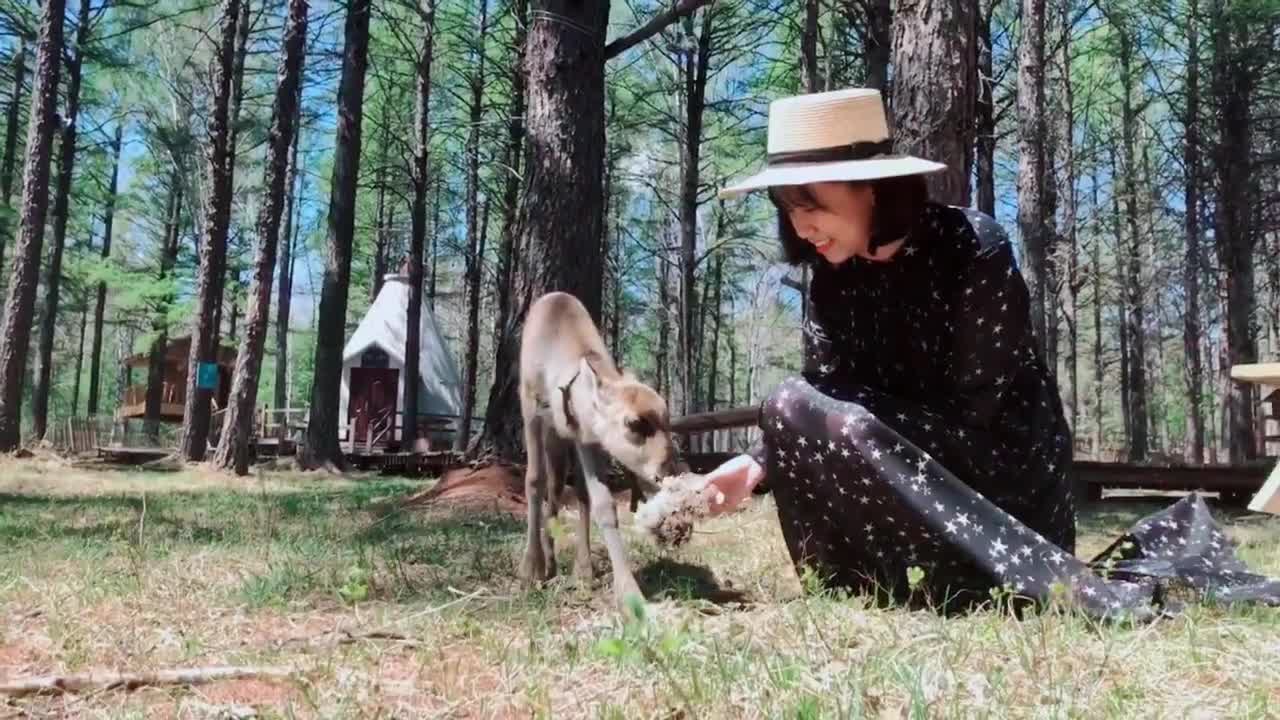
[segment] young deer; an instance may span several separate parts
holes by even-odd
[[[619,531],[613,495],[603,481],[609,471],[609,456],[634,473],[633,506],[638,483],[650,492],[657,492],[661,478],[677,471],[675,448],[670,436],[668,408],[659,393],[616,367],[589,313],[573,295],[554,291],[539,298],[530,308],[521,338],[519,390],[527,454],[526,497],[528,504],[528,531],[520,574],[527,584],[552,578],[556,572],[553,543],[546,522],[556,516],[570,453],[576,455],[581,469],[581,481],[575,487],[579,506],[574,577],[585,584],[593,577],[588,535],[592,518],[599,527],[612,567],[615,598],[624,608],[628,594],[644,600],[630,568]]]

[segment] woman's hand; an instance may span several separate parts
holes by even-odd
[[[703,492],[712,516],[733,510],[748,496],[763,477],[765,471],[750,455],[744,454],[730,459],[705,476],[708,482]]]

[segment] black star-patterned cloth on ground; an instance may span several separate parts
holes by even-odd
[[[1028,291],[1007,236],[991,218],[975,211],[931,204],[889,262],[854,259],[835,267],[820,261],[813,268],[802,375],[784,380],[760,406],[761,441],[749,451],[766,470],[760,489],[774,494],[785,541],[798,573],[812,572],[824,583],[899,601],[954,608],[991,600],[993,590],[1032,601],[1066,600],[1097,616],[1149,617],[1176,607],[1165,601],[1169,587],[1180,585],[1224,601],[1255,601],[1280,606],[1280,585],[1247,572],[1197,496],[1139,523],[1107,552],[1087,564],[1075,556],[1075,508],[1067,473],[1072,457],[1070,434],[1056,385],[1038,351],[1030,323]]]

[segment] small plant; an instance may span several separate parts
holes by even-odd
[[[369,595],[372,578],[372,571],[363,563],[358,563],[349,567],[346,572],[343,583],[337,591],[342,600],[353,605],[366,600]]]

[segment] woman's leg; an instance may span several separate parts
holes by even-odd
[[[977,591],[985,599],[987,588],[1007,582],[1020,593],[1046,591],[1071,553],[1055,544],[1072,531],[1053,523],[1074,519],[1068,491],[1052,506],[1033,512],[1017,495],[1025,489],[1011,485],[1002,448],[983,434],[950,425],[938,415],[890,396],[858,388],[815,387],[799,377],[782,382],[763,408],[767,482],[776,498],[784,536],[799,571],[808,566],[835,584],[858,589],[880,588],[901,599],[907,592],[907,567],[920,567],[937,602],[964,590]],[[1028,520],[1016,518],[1001,505],[1018,509]]]

